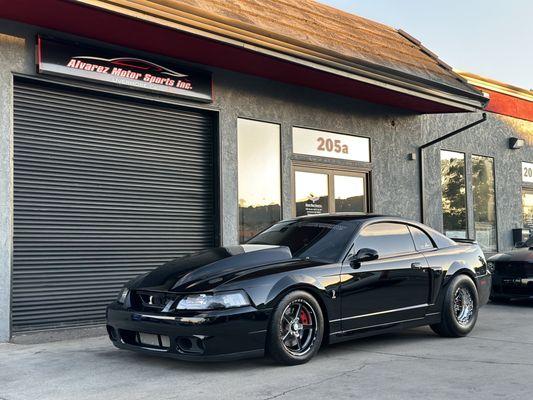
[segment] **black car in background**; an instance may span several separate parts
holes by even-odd
[[[531,237],[525,242],[519,244],[519,248],[510,252],[502,253],[493,256],[488,259],[488,264],[493,273],[493,277],[492,292],[490,298],[496,302],[502,302],[516,299],[533,298],[533,237]]]
[[[479,307],[487,302],[490,291],[491,278],[482,252],[475,243],[456,243],[425,225],[394,217],[351,214],[325,214],[282,221],[261,233],[244,245],[216,248],[171,261],[147,274],[138,277],[127,284],[107,310],[107,327],[110,339],[116,347],[188,360],[224,360],[268,354],[282,364],[298,364],[306,362],[314,356],[322,345],[422,325],[429,325],[439,335],[453,337],[466,336],[475,326]]]

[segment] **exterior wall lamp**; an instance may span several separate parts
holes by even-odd
[[[516,150],[521,148],[524,147],[524,141],[525,140],[514,137],[510,137],[512,138],[509,138],[509,149]]]

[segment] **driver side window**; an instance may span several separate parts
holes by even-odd
[[[415,252],[415,248],[413,240],[407,226],[400,223],[377,223],[368,226],[361,230],[356,239],[354,245],[354,253],[363,248],[369,248],[377,251],[380,259],[402,254],[406,254]]]

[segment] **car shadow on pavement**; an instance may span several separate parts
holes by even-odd
[[[334,356],[353,351],[355,353],[360,350],[379,347],[382,350],[386,350],[387,347],[394,345],[395,347],[408,344],[415,342],[420,344],[440,338],[428,327],[424,326],[422,327],[412,328],[397,332],[379,334],[364,338],[360,338],[327,346],[323,348],[319,354]]]
[[[112,359],[116,362],[122,362],[127,365],[142,365],[144,369],[171,369],[175,371],[185,370],[189,373],[195,371],[203,373],[210,372],[216,373],[222,371],[238,371],[261,368],[276,367],[276,364],[268,357],[230,361],[209,362],[203,362],[185,361],[154,355],[133,352],[126,350],[121,350],[114,348],[108,350],[110,351],[99,352],[98,357]]]
[[[102,358],[111,359],[115,362],[122,362],[127,365],[141,365],[147,369],[171,369],[175,371],[185,370],[189,373],[196,371],[200,373],[240,371],[253,369],[280,368],[279,364],[275,363],[270,357],[266,357],[233,361],[211,362],[190,362],[158,356],[117,349],[111,346],[108,351],[98,351],[97,356]],[[323,347],[317,355],[316,361],[323,357],[331,358],[353,353],[355,355],[359,350],[378,345],[384,351],[388,345],[396,346],[407,343],[434,340],[438,337],[427,327],[420,327],[394,333],[387,333],[365,338],[356,339]]]
[[[497,302],[490,302],[489,304],[492,306],[516,307],[532,308],[533,306],[533,299],[514,299],[516,300],[512,300],[505,302],[501,301]]]

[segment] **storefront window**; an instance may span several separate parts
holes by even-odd
[[[533,189],[523,189],[522,196],[523,218],[523,227],[533,232]]]
[[[296,216],[308,215],[325,213],[329,212],[329,198],[328,175],[324,173],[316,173],[300,171],[295,171],[295,189],[296,211]]]
[[[280,146],[280,125],[243,119],[238,119],[238,190],[239,212],[239,241],[243,243],[259,232],[280,220],[281,216]]]
[[[448,237],[457,238],[467,238],[467,233],[466,191],[465,170],[465,155],[461,153],[446,151],[441,151],[441,177],[442,199],[443,225],[444,232]]]
[[[366,175],[362,173],[340,171],[316,168],[303,167],[299,167],[295,170],[294,179],[296,216],[341,212],[367,212],[366,178]]]
[[[483,251],[493,252],[497,251],[496,219],[495,200],[494,160],[490,157],[476,156],[472,156],[472,180],[474,208],[474,221],[475,237]]]
[[[366,209],[365,200],[365,183],[363,177],[355,176],[334,175],[335,208],[335,212],[350,212],[354,211],[359,212],[364,212]]]

